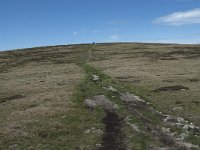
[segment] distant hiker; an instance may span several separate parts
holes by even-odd
[[[95,45],[95,42],[91,43],[94,45]]]

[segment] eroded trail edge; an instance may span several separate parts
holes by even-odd
[[[115,113],[106,111],[106,116],[107,117],[103,118],[103,122],[105,125],[105,132],[102,139],[102,147],[99,148],[99,150],[108,150],[112,149],[119,150],[124,150],[126,149],[126,145],[124,143],[124,135],[122,131],[123,123],[122,119]]]

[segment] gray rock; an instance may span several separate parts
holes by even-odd
[[[95,101],[94,101],[91,99],[87,99],[84,101],[84,105],[89,108],[93,108],[92,109],[96,107],[96,105]]]
[[[114,104],[110,101],[103,95],[98,95],[100,96],[95,96],[94,99],[95,103],[99,106],[105,109],[105,110],[114,112],[115,110]]]
[[[99,96],[94,96],[94,98],[92,99],[85,99],[84,101],[84,105],[89,108],[92,109],[93,109],[98,106],[106,110],[106,111],[115,112],[116,109],[119,109],[118,105],[113,103],[114,102],[109,101],[104,95],[97,95]]]
[[[122,94],[124,93],[119,93],[122,95],[120,97],[122,101],[130,103],[128,102],[140,102],[144,104],[146,104],[146,102],[138,96],[136,96],[133,94],[131,94],[127,92],[128,93]]]

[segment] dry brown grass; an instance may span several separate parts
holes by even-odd
[[[66,126],[62,120],[72,112],[74,108],[74,102],[71,100],[76,86],[84,75],[83,70],[73,63],[54,63],[59,58],[53,58],[53,53],[48,57],[52,60],[47,60],[47,56],[43,59],[36,61],[30,59],[35,59],[37,56],[34,56],[34,51],[18,51],[12,52],[2,53],[1,56],[4,59],[10,59],[9,64],[3,64],[1,68],[3,72],[0,75],[0,108],[1,112],[0,119],[0,148],[7,149],[18,148],[23,149],[21,147],[30,148],[33,143],[35,148],[40,142],[40,140],[46,138],[50,132],[53,132],[57,130],[62,130]],[[23,55],[15,58],[5,57],[6,56],[13,56],[8,53],[12,53],[16,55],[22,54]],[[73,59],[68,55],[63,55],[62,58],[68,60]],[[24,62],[21,60],[27,58],[31,58]],[[46,53],[40,49],[41,54]],[[70,51],[67,49],[62,49],[62,51]],[[41,57],[39,51],[37,57]],[[48,53],[52,52],[55,53],[54,51],[49,51]],[[57,51],[58,55],[60,51]]]

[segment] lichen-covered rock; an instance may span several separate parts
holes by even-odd
[[[122,101],[130,103],[128,102],[139,102],[145,104],[146,104],[146,102],[138,96],[136,96],[127,92],[128,93],[123,94],[125,93],[120,93],[121,96],[120,97]]]
[[[115,110],[114,103],[113,103],[107,99],[104,95],[97,95],[99,96],[95,96],[94,99],[95,103],[99,106],[103,108],[107,111],[109,111],[114,112]]]
[[[94,98],[92,99],[85,99],[84,104],[85,106],[92,109],[98,106],[106,110],[107,111],[111,112],[115,112],[115,110],[119,108],[117,104],[115,104],[107,99],[104,95],[97,95],[99,96],[94,96]]]

